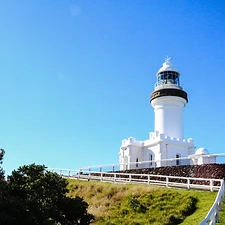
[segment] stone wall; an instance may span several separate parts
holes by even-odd
[[[145,174],[164,175],[169,176],[188,177],[207,178],[220,179],[224,179],[225,177],[225,164],[204,164],[202,165],[193,165],[177,166],[173,166],[153,168],[135,169],[131,170],[117,171],[115,172],[122,173]]]
[[[139,174],[141,175],[140,176],[136,178],[140,178],[144,177],[140,174],[147,174],[160,175],[170,176],[185,177],[202,178],[221,179],[225,179],[225,164],[205,164],[201,165],[195,165],[175,166],[161,167],[155,168],[151,168],[137,169],[121,171],[115,171],[118,173],[126,173]],[[193,181],[192,183],[202,183],[208,184],[208,182],[202,181]],[[186,180],[179,179],[179,183],[180,182],[186,182]],[[174,179],[174,182],[178,181],[177,179]],[[164,178],[161,179],[164,180]],[[155,178],[150,178],[153,179]]]

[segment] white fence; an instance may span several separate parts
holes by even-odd
[[[222,204],[224,197],[225,188],[225,184],[224,180],[221,180],[221,185],[215,201],[213,205],[208,213],[205,218],[199,225],[215,225],[217,221],[218,223],[219,221],[219,212],[222,208]]]
[[[197,159],[201,158],[202,159],[202,163],[200,164],[208,164],[212,163],[212,159],[216,159],[216,163],[225,163],[225,153],[221,153],[219,154],[200,155],[196,155],[193,157],[189,156],[189,157],[174,158],[159,160],[146,161],[132,162],[124,164],[109,164],[90,166],[85,166],[80,168],[79,170],[85,172],[91,171],[95,171],[104,172],[109,171],[113,172],[121,170],[122,167],[128,170],[131,169],[152,168],[163,166],[172,166],[189,165],[193,165],[193,159],[196,159],[196,161],[200,161]]]
[[[82,180],[89,180],[106,182],[119,183],[132,183],[141,184],[156,185],[170,187],[174,187],[192,189],[206,190],[215,191],[219,191],[223,180],[219,179],[201,178],[182,177],[172,176],[159,175],[147,174],[138,174],[124,173],[102,172],[94,171],[82,172],[77,170],[55,169],[51,169],[47,169],[52,172],[55,172],[62,176],[66,178]]]

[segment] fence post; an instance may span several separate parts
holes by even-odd
[[[223,197],[225,193],[225,185],[224,184],[225,180],[224,179],[220,181],[220,186],[223,186]]]
[[[169,187],[169,183],[167,182],[169,182],[169,178],[167,176],[166,178],[166,187]]]
[[[210,183],[210,191],[213,192],[213,180],[211,178]]]
[[[131,183],[131,174],[129,174],[129,183]]]
[[[80,178],[80,174],[82,173],[82,169],[80,169],[78,173],[78,181]]]
[[[187,188],[190,189],[190,179],[188,177],[187,182]]]
[[[150,175],[148,175],[148,184],[150,184]]]
[[[114,183],[116,183],[116,173],[114,173]]]
[[[89,168],[88,179],[89,181],[91,177],[91,168]]]
[[[103,181],[103,173],[101,171],[101,179],[99,180]]]

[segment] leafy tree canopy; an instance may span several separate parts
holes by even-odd
[[[83,199],[78,196],[74,198],[70,198],[66,196],[68,191],[67,186],[67,180],[58,175],[58,174],[47,171],[45,166],[32,164],[31,165],[23,166],[13,171],[11,176],[8,177],[7,184],[4,192],[4,196],[0,197],[0,224],[9,225],[76,225],[78,224],[85,225],[89,224],[94,219],[93,215],[87,212],[88,204]]]

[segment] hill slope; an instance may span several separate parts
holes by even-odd
[[[216,197],[216,193],[201,191],[171,189],[152,186],[142,185],[116,184],[96,182],[92,182],[73,180],[69,180],[69,184],[70,196],[74,196],[78,195],[84,198],[84,199],[89,205],[89,212],[94,214],[96,221],[92,224],[99,225],[116,225],[120,224],[129,225],[143,225],[147,224],[156,225],[174,225],[178,224],[187,225],[197,225],[206,215],[213,203]]]

